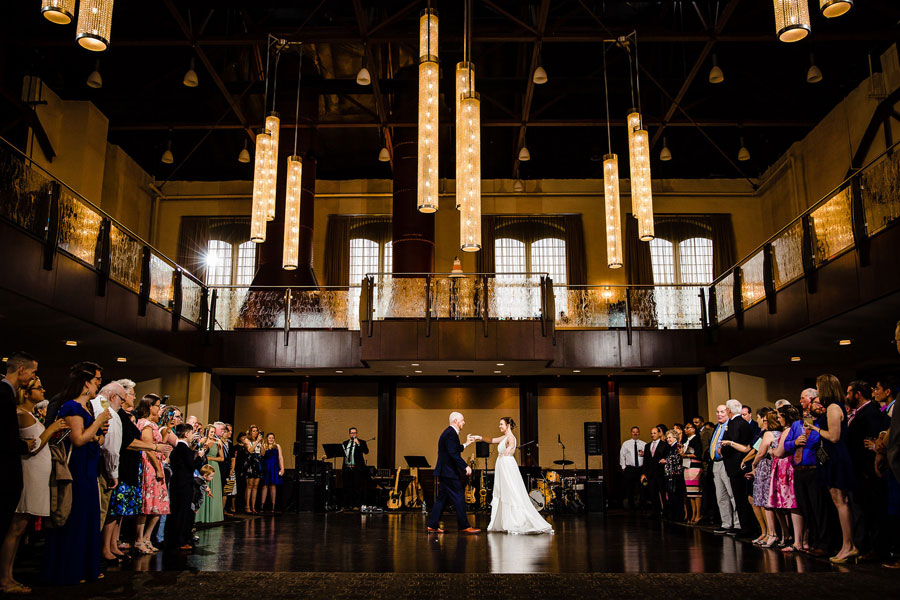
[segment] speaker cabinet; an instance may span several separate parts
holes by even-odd
[[[585,499],[586,507],[588,512],[602,512],[605,510],[604,491],[603,481],[588,480],[585,487]]]
[[[316,501],[316,483],[315,479],[302,477],[297,479],[297,512],[314,512]]]
[[[295,454],[298,449],[303,454],[310,454],[314,456],[317,451],[317,421],[302,421],[297,432],[298,437],[298,441],[295,445]]]
[[[591,456],[598,456],[602,454],[601,441],[601,422],[584,422],[584,444],[586,455]]]

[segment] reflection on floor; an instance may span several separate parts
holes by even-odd
[[[483,533],[474,537],[457,535],[453,519],[445,520],[449,530],[442,535],[425,535],[423,514],[288,514],[265,516],[200,530],[198,549],[191,555],[141,557],[129,568],[140,571],[220,571],[416,573],[790,573],[835,570],[826,560],[762,549],[726,536],[715,536],[708,530],[643,519],[626,514],[551,517],[554,535],[528,536]],[[476,525],[486,529],[488,515],[475,515]],[[862,566],[855,569],[877,570],[875,566]]]

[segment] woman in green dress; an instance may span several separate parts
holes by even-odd
[[[224,453],[221,441],[216,433],[214,426],[209,426],[205,433],[205,440],[201,440],[201,444],[205,445],[208,449],[207,454],[208,464],[212,466],[215,472],[209,487],[212,493],[212,497],[206,497],[196,515],[195,523],[217,523],[224,520],[222,497],[221,472],[221,465]]]

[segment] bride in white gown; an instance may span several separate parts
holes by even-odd
[[[498,457],[496,461],[493,494],[491,505],[492,509],[491,519],[488,528],[488,532],[503,532],[519,534],[553,533],[552,526],[538,513],[530,499],[519,470],[515,457],[517,441],[512,432],[516,424],[510,416],[500,419],[499,428],[502,436],[490,439],[490,443],[497,444]]]

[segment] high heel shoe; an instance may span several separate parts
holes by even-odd
[[[845,564],[851,562],[854,564],[858,564],[859,553],[857,549],[843,558],[837,558],[837,556],[830,557],[829,560],[832,564]]]
[[[762,548],[771,548],[775,545],[778,540],[778,538],[774,536],[769,536],[772,538],[771,541],[758,544]],[[765,538],[769,540],[769,537]]]

